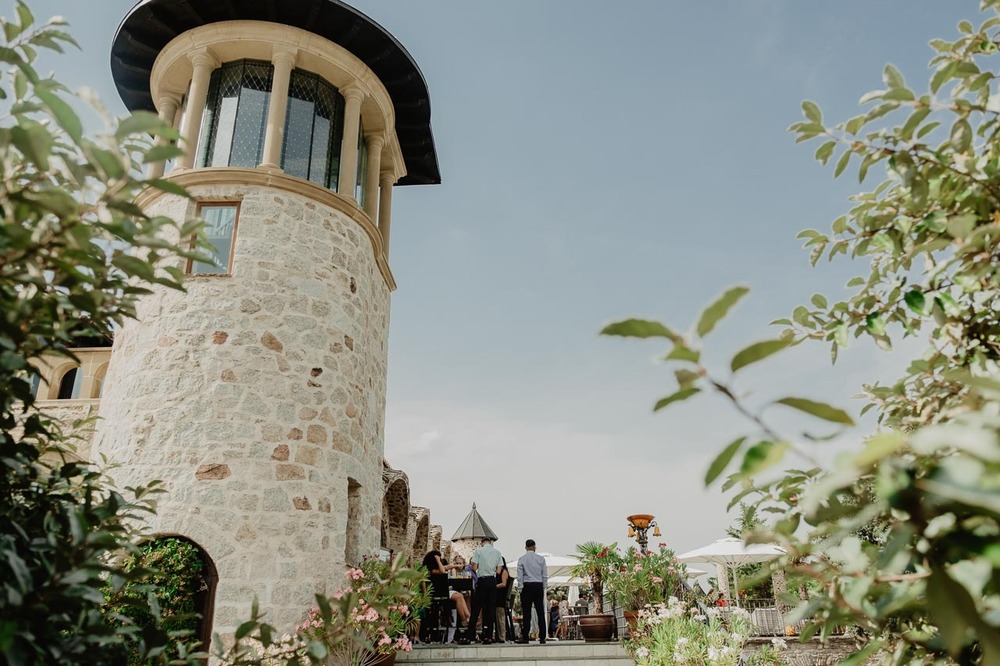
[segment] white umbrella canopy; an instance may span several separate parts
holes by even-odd
[[[573,567],[579,564],[579,559],[571,556],[561,556],[548,553],[537,553],[545,559],[549,579],[563,576],[570,577]],[[517,578],[517,560],[512,561],[508,561],[508,567],[511,577]]]
[[[725,566],[737,566],[750,563],[770,561],[784,555],[786,551],[781,547],[771,544],[747,544],[740,538],[725,538],[718,540],[707,546],[681,554],[676,558],[681,562],[701,562],[713,564],[721,564]]]
[[[732,569],[733,576],[734,590],[738,592],[738,584],[736,567],[745,564],[770,561],[779,557],[786,553],[785,549],[772,544],[747,544],[740,538],[725,538],[718,540],[707,546],[681,554],[677,559],[681,562],[701,562],[725,566]],[[735,594],[737,606],[739,605],[739,593]]]

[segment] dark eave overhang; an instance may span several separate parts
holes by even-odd
[[[377,23],[357,10],[337,0],[142,0],[125,16],[115,35],[111,52],[111,70],[120,96],[128,109],[156,111],[148,84],[156,56],[172,39],[189,30],[207,24],[230,20],[256,20],[282,24],[306,30],[342,46],[364,62],[382,82],[391,97],[396,115],[396,132],[408,173],[396,185],[439,184],[441,180],[430,121],[431,113],[428,89],[422,74],[409,53],[393,36]]]

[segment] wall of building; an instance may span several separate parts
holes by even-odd
[[[288,627],[299,621],[317,593],[328,593],[341,584],[348,538],[356,552],[371,553],[378,551],[383,495],[383,428],[390,289],[376,266],[371,239],[347,213],[286,189],[217,183],[188,187],[202,201],[239,200],[240,209],[231,276],[193,276],[186,281],[187,294],[163,289],[140,301],[138,322],[128,322],[116,335],[96,437],[96,451],[123,465],[113,475],[120,486],[164,479],[168,490],[151,525],[154,534],[182,534],[199,544],[215,562],[219,573],[213,629],[225,635],[248,617],[255,594],[274,625]],[[194,216],[194,202],[165,194],[147,205],[147,212],[182,219]],[[356,513],[356,533],[348,535],[348,511]],[[349,507],[348,488],[352,481],[360,487]]]

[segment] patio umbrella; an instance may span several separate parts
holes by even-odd
[[[537,553],[545,559],[549,579],[564,576],[570,576],[573,568],[579,563],[579,559],[575,557],[554,555],[550,553]],[[508,567],[511,577],[517,578],[517,560],[508,562]]]
[[[682,562],[701,562],[725,566],[732,569],[736,602],[739,607],[738,583],[736,567],[745,564],[770,561],[784,555],[786,551],[781,547],[771,544],[747,544],[740,538],[725,538],[716,541],[707,546],[684,553],[678,556],[678,560]]]

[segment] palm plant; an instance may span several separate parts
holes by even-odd
[[[604,613],[603,602],[603,582],[616,565],[617,561],[616,544],[607,545],[594,541],[589,541],[576,546],[577,555],[580,561],[572,570],[572,575],[588,579],[593,590],[595,605],[595,613],[600,614]]]

